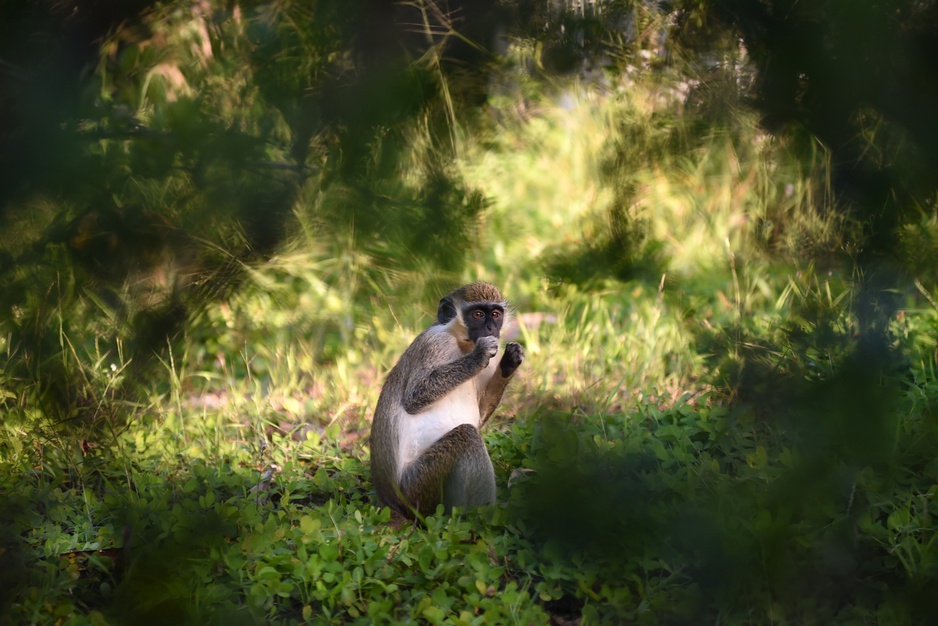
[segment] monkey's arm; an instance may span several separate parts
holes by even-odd
[[[501,400],[506,386],[524,359],[524,349],[517,343],[512,342],[507,345],[497,370],[490,380],[484,391],[480,400],[480,410],[481,418],[480,427],[485,424],[494,412]]]
[[[472,352],[453,361],[431,370],[415,374],[408,383],[402,401],[403,409],[411,415],[415,415],[444,396],[456,387],[470,379],[487,366],[491,357],[497,349],[497,338],[482,337],[476,344]]]

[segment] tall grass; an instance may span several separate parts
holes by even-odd
[[[804,467],[783,423],[725,406],[757,364],[768,387],[780,374],[825,381],[847,357],[855,329],[852,276],[835,262],[852,237],[829,190],[827,154],[819,146],[808,163],[759,130],[755,117],[740,105],[728,113],[733,124],[701,123],[686,103],[690,83],[641,74],[606,85],[573,80],[537,85],[507,73],[477,135],[450,119],[455,160],[444,172],[425,168],[435,146],[427,118],[413,120],[393,175],[379,180],[373,206],[406,209],[423,201],[421,184],[434,175],[460,183],[448,200],[464,202],[474,217],[463,266],[433,264],[369,223],[337,235],[322,222],[365,193],[309,175],[296,195],[290,239],[265,260],[247,264],[238,292],[197,312],[181,338],[161,351],[153,378],[133,401],[116,393],[128,364],[115,337],[105,343],[60,310],[55,357],[75,372],[89,405],[71,407],[77,415],[123,417],[105,440],[80,443],[5,419],[0,434],[4,489],[23,502],[34,487],[46,513],[10,508],[22,560],[40,566],[13,605],[21,621],[103,620],[178,614],[200,622],[231,608],[251,621],[365,621],[379,617],[436,623],[542,622],[553,616],[589,621],[689,620],[696,609],[717,621],[767,621],[784,610],[772,593],[802,589],[786,570],[789,550],[828,573],[825,551],[843,548],[827,535],[862,514],[860,543],[871,559],[864,580],[874,580],[897,552],[912,579],[929,569],[934,545],[926,507],[932,491],[894,493],[849,454],[808,495],[823,501],[827,489],[849,502],[817,508],[826,525],[819,531],[812,515],[789,511],[785,481]],[[434,319],[436,300],[453,286],[480,278],[498,284],[511,302],[515,323],[505,333],[526,346],[527,356],[488,434],[503,500],[513,508],[465,518],[431,517],[422,530],[388,527],[387,512],[373,509],[367,470],[369,421],[382,382],[403,348]],[[911,310],[894,324],[895,340],[910,342],[916,362],[908,413],[925,420],[935,373],[935,309]],[[599,530],[599,557],[587,541],[568,552],[562,524],[546,531],[524,515],[537,489],[557,498],[537,477],[566,475],[589,483],[570,485],[572,527]],[[701,591],[726,555],[745,573],[742,599],[711,598]],[[36,414],[30,396],[13,393],[15,373],[0,365],[0,403],[27,418]],[[811,615],[811,593],[802,605],[789,594],[791,621]],[[927,429],[899,424],[892,434],[928,442]],[[843,586],[848,602],[869,607]],[[730,575],[713,588],[728,594]],[[832,440],[848,429],[820,433]],[[511,54],[534,54],[522,45]]]

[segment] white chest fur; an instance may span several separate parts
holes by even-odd
[[[494,373],[498,361],[492,357],[488,367],[473,378],[460,385],[421,412],[415,415],[403,413],[401,417],[400,444],[401,457],[399,467],[401,471],[416,459],[427,449],[452,429],[462,424],[470,424],[479,427],[480,419],[479,397]]]

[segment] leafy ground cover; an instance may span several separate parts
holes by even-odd
[[[312,176],[298,195],[290,236],[268,259],[248,264],[238,291],[204,307],[143,371],[113,327],[123,313],[81,280],[50,282],[83,294],[75,308],[37,307],[56,361],[41,371],[75,371],[69,411],[57,415],[39,410],[12,365],[0,365],[0,400],[7,415],[0,428],[0,622],[14,624],[210,623],[655,624],[920,624],[937,619],[938,546],[932,511],[938,487],[936,384],[938,306],[918,276],[874,293],[849,259],[862,237],[830,189],[828,152],[764,134],[742,102],[728,108],[720,123],[702,126],[691,108],[713,105],[706,83],[668,74],[624,75],[615,84],[574,80],[527,84],[519,69],[537,64],[521,44],[510,51],[505,98],[495,98],[472,135],[454,132],[452,173],[463,185],[449,198],[478,218],[468,266],[443,268],[391,262],[397,251],[359,245],[367,226],[343,239],[319,227],[319,208],[365,197]],[[499,506],[401,525],[375,506],[367,468],[369,419],[381,382],[406,344],[432,319],[433,302],[447,287],[480,277],[500,284],[517,311],[512,334],[529,356],[485,436],[498,474]],[[418,119],[398,187],[433,174],[414,166],[429,142]],[[924,214],[904,234],[926,250],[935,224]],[[172,195],[170,186],[140,186],[156,203]],[[123,393],[141,371],[149,375],[139,395]],[[11,334],[0,342],[10,364],[17,348]]]

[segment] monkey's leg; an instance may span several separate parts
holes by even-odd
[[[484,425],[494,412],[502,398],[505,388],[524,358],[523,348],[517,343],[512,342],[507,345],[497,370],[488,383],[480,400],[480,410],[481,420],[480,425]]]
[[[443,501],[445,509],[449,511],[454,507],[464,508],[494,504],[496,500],[496,487],[494,469],[482,436],[474,426],[465,424],[456,428],[466,430],[472,443],[465,448],[444,486]]]
[[[494,472],[484,441],[476,428],[469,424],[462,424],[453,429],[436,442],[404,470],[400,485],[401,494],[408,505],[423,515],[431,514],[442,501],[447,511],[454,506],[464,507],[484,505],[494,503],[496,492]]]

